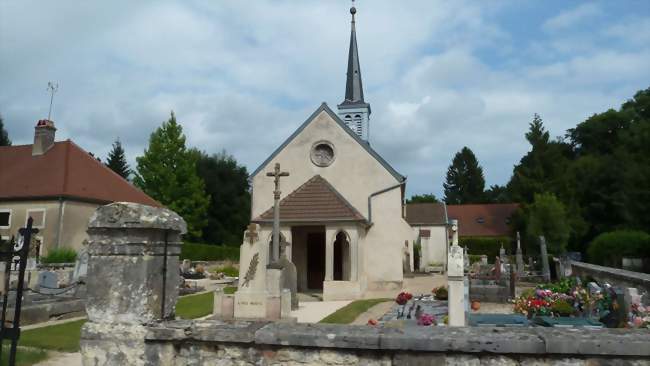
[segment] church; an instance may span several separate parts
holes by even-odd
[[[259,239],[269,244],[269,250],[260,253],[259,262],[270,263],[274,210],[274,178],[267,176],[279,162],[281,170],[290,174],[281,178],[279,212],[282,247],[288,259],[296,265],[298,292],[322,292],[324,300],[339,300],[392,295],[402,287],[404,268],[413,266],[413,230],[404,217],[404,200],[406,177],[399,173],[370,146],[369,133],[371,109],[364,97],[355,26],[355,10],[353,6],[350,10],[352,16],[345,96],[335,111],[323,102],[251,175],[252,197],[251,222],[259,226]],[[241,272],[245,272],[249,257],[242,248]],[[243,248],[247,246],[245,238]]]

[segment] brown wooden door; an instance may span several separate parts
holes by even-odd
[[[308,233],[307,238],[307,284],[309,289],[323,289],[323,283],[325,276],[325,232],[317,232],[315,233]]]

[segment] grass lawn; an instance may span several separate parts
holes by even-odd
[[[19,346],[17,350],[16,357],[16,366],[29,366],[44,360],[47,358],[47,351],[38,349],[26,348]],[[10,342],[5,342],[5,344],[2,348],[2,356],[0,361],[0,365],[7,365],[10,347]]]
[[[19,346],[31,347],[43,349],[52,350],[63,352],[77,352],[79,349],[80,331],[82,326],[87,320],[80,320],[71,322],[27,330],[22,331],[19,342]]]
[[[184,319],[193,319],[212,314],[213,308],[214,295],[212,291],[196,295],[188,295],[179,298],[176,307],[176,315]]]
[[[237,287],[228,286],[223,288],[223,293],[226,294],[233,294],[237,291]]]
[[[358,316],[377,304],[388,301],[393,301],[393,299],[381,298],[377,299],[357,300],[352,302],[321,320],[320,323],[339,324],[348,324],[353,322]]]

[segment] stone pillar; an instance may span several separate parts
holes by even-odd
[[[83,365],[146,365],[144,342],[145,326],[163,318],[173,318],[178,295],[179,277],[179,256],[181,248],[181,234],[186,233],[186,224],[180,216],[170,210],[137,204],[120,202],[99,207],[91,217],[88,227],[89,240],[88,249],[87,299],[86,310],[89,321],[83,326],[80,344]]]
[[[350,281],[358,281],[359,265],[359,245],[358,234],[356,230],[349,230],[350,244],[349,242],[350,248],[350,261],[351,265],[350,270]]]
[[[336,233],[336,231],[328,228],[326,231],[326,240],[325,247],[326,245],[325,262],[325,281],[332,281],[333,279],[334,252],[334,244]]]
[[[544,281],[549,282],[550,280],[550,268],[548,260],[548,256],[545,238],[544,236],[539,236],[540,242],[540,249],[542,265],[542,273],[544,280]]]
[[[463,253],[463,249],[457,245],[452,245],[449,250],[447,280],[449,289],[448,290],[448,300],[449,322],[449,326],[455,326],[457,327],[466,325],[465,308],[465,293]]]
[[[517,233],[517,246],[516,255],[517,275],[520,279],[521,278],[524,272],[524,263],[523,256],[520,243],[520,235],[518,231]]]

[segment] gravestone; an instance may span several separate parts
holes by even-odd
[[[468,249],[466,245],[464,248],[464,268],[467,269],[470,267],[470,262],[468,253]]]
[[[39,292],[46,294],[58,293],[59,291],[58,277],[57,273],[50,271],[44,271],[39,274],[38,280],[38,284]]]
[[[499,250],[499,255],[501,263],[506,263],[506,250],[504,248],[502,243],[501,242],[501,246]]]
[[[488,263],[488,259],[487,255],[481,255],[480,260],[481,265],[487,265]]]
[[[290,261],[287,257],[286,252],[286,246],[291,245],[284,240],[281,245],[281,255],[280,259],[279,264],[282,269],[282,289],[289,290],[290,302],[290,306],[291,310],[297,310],[299,307],[297,292],[297,271],[294,263]]]
[[[542,265],[542,276],[543,274],[544,281],[549,282],[550,280],[550,268],[548,258],[547,248],[545,239],[544,235],[539,237],[540,241],[540,249]]]
[[[186,273],[190,271],[191,267],[191,261],[188,259],[184,259],[182,262],[180,269],[181,269],[181,273]]]
[[[85,281],[87,275],[87,271],[89,256],[86,245],[85,244],[78,254],[73,273],[73,281]]]

